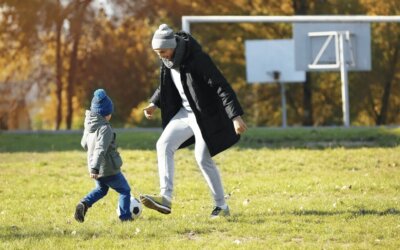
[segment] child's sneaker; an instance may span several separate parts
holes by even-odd
[[[225,217],[230,216],[230,211],[228,206],[224,209],[223,209],[220,207],[216,206],[215,208],[214,206],[213,212],[212,210],[211,217],[212,219],[221,217]]]
[[[140,195],[140,200],[142,204],[148,208],[153,209],[161,213],[166,214],[170,214],[171,212],[171,202],[162,196],[141,195]]]
[[[75,220],[76,220],[81,223],[84,222],[84,218],[86,213],[88,209],[88,207],[84,202],[80,202],[76,207],[75,214]]]

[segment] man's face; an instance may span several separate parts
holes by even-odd
[[[154,50],[157,55],[161,58],[167,59],[170,60],[173,58],[174,49],[170,48],[168,49],[156,49]]]

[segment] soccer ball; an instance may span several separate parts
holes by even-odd
[[[138,218],[141,214],[142,210],[142,206],[141,202],[137,199],[135,197],[131,196],[130,201],[130,210],[132,214],[132,218],[134,219]],[[120,215],[119,203],[116,211],[118,215],[119,217]]]

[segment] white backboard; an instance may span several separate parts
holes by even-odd
[[[255,83],[296,82],[300,83],[305,81],[305,71],[299,71],[295,69],[294,46],[294,41],[290,39],[283,39],[281,40],[246,40],[245,43],[246,71],[248,83]],[[279,79],[275,79],[274,72],[279,72]]]
[[[339,68],[326,69],[315,69],[309,67],[309,65],[314,63],[329,36],[314,36],[311,34],[337,32],[348,32],[350,38],[344,42],[344,56],[349,71],[366,71],[371,70],[371,50],[370,27],[370,23],[339,23],[316,23],[293,23],[293,36],[294,40],[296,69],[310,71],[339,71]],[[334,38],[328,43],[326,43],[326,48],[321,55],[320,60],[318,60],[318,64],[334,64],[337,58]]]

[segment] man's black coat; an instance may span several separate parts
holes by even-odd
[[[225,78],[207,54],[203,52],[201,47],[195,39],[187,33],[183,32],[179,32],[175,34],[185,40],[185,54],[179,68],[184,92],[195,115],[197,122],[210,153],[213,156],[228,148],[237,142],[241,138],[235,132],[232,120],[234,117],[243,115],[243,111],[233,90]],[[160,85],[153,95],[150,101],[156,105],[161,109],[162,125],[164,129],[169,122],[179,110],[182,106],[182,100],[172,80],[170,69],[161,63]],[[181,148],[189,145],[194,142],[194,136],[181,145]]]

